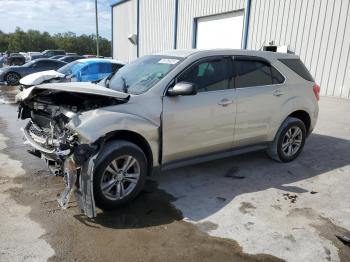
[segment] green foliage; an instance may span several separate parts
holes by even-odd
[[[47,49],[61,49],[67,52],[73,52],[81,55],[88,54],[96,55],[96,35],[82,35],[78,36],[72,32],[61,33],[53,35],[51,35],[47,32],[42,32],[35,30],[29,30],[26,32],[22,31],[18,26],[15,31],[15,32],[7,34],[1,31],[0,32],[0,52],[3,52],[7,50],[18,52],[39,51],[43,51]],[[99,38],[100,50],[100,55],[109,57],[111,54],[111,42],[107,39],[101,37]]]

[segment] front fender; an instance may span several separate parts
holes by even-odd
[[[159,124],[155,123],[148,119],[128,113],[117,112],[106,109],[96,109],[75,115],[69,122],[66,127],[75,133],[77,133],[82,143],[90,144],[109,133],[116,131],[131,131],[140,135],[149,143],[152,151],[154,161],[157,161],[158,157],[159,143]]]

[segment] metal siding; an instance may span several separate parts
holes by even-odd
[[[244,8],[245,0],[190,0],[192,1],[184,0],[179,0],[178,27],[178,34],[177,43],[179,49],[192,48],[193,34],[193,23],[195,18],[217,14],[234,11]],[[248,39],[249,42],[249,36]]]
[[[140,56],[149,54],[173,48],[174,34],[174,24],[175,4],[175,0],[140,0],[140,31],[139,48]]]
[[[252,0],[247,45],[248,49],[259,49],[270,41],[274,41],[278,45],[289,45],[290,50],[300,56],[315,78],[316,82],[321,85],[321,94],[342,97],[350,98],[350,4],[349,0]],[[140,55],[148,54],[173,47],[174,35],[174,24],[175,0],[140,0],[140,24],[139,47]],[[195,35],[194,22],[196,18],[244,9],[246,0],[178,0],[177,48],[191,48]],[[113,7],[113,58],[129,61],[136,57],[136,46],[131,45],[127,38],[129,34],[136,33],[136,0],[131,0]]]
[[[135,59],[137,55],[137,47],[128,40],[128,36],[131,34],[137,34],[137,29],[136,0],[129,0],[113,7],[113,58],[127,62],[129,62]]]
[[[340,61],[337,66],[338,67],[336,71],[337,72],[335,86],[336,87],[334,95],[336,96],[345,97],[349,97],[350,99],[350,80],[349,78],[350,74],[349,69],[350,69],[349,65],[350,59],[349,61],[350,51],[350,17],[349,19],[350,11],[350,2],[347,2],[347,12],[346,19],[345,21],[346,25],[344,29],[343,37],[340,50],[341,50],[341,52],[340,57],[341,57]]]
[[[316,82],[320,84],[321,88],[321,94],[333,96],[350,98],[350,17],[350,4],[348,0],[252,0],[251,11],[251,17],[248,41],[248,47],[252,49],[259,49],[262,45],[266,44],[270,41],[274,41],[278,45],[289,45],[290,50],[300,56],[315,78]]]

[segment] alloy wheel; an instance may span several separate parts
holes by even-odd
[[[20,77],[16,74],[12,73],[9,73],[6,78],[6,81],[8,85],[15,85],[19,83],[19,81]]]
[[[108,165],[103,174],[100,186],[103,194],[107,199],[113,200],[117,200],[122,199],[131,193],[135,188],[139,180],[140,176],[140,165],[136,158],[132,156],[128,155],[124,155],[115,159]]]
[[[282,146],[282,151],[286,156],[291,157],[295,155],[301,147],[302,145],[303,134],[301,129],[297,126],[293,126],[288,129],[283,138],[281,148]]]

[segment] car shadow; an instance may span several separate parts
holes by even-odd
[[[217,160],[164,172],[154,181],[148,181],[144,190],[136,200],[126,206],[111,212],[99,212],[96,218],[89,221],[110,228],[137,228],[168,224],[176,220],[182,220],[182,212],[185,217],[193,221],[199,221],[208,217],[219,211],[239,195],[261,191],[273,188],[292,193],[310,193],[306,189],[292,185],[293,183],[317,176],[333,170],[341,168],[350,164],[350,144],[349,140],[318,134],[312,134],[307,141],[302,153],[295,161],[288,163],[280,163],[270,160],[263,151]],[[181,208],[181,212],[174,207],[172,203]]]
[[[180,211],[174,207],[171,203],[176,200],[173,196],[169,194],[165,191],[158,188],[157,182],[153,180],[147,180],[143,189],[137,198],[130,203],[112,211],[106,211],[98,210],[97,218],[91,219],[88,218],[84,215],[75,215],[74,217],[89,227],[97,227],[93,224],[97,224],[105,227],[117,229],[129,228],[142,228],[160,225],[168,224],[176,220],[181,220],[183,217]]]

